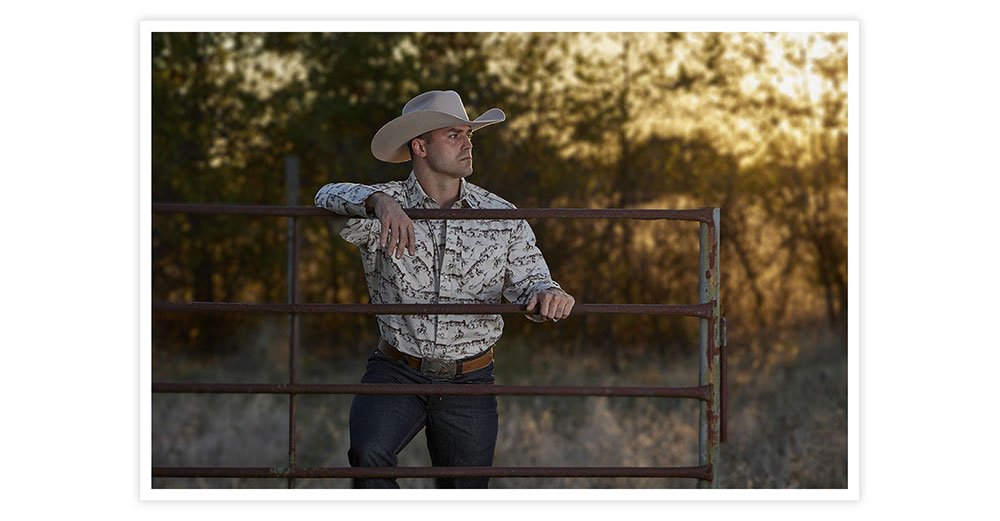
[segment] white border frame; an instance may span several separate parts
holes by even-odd
[[[860,114],[860,23],[856,21],[159,21],[143,20],[139,22],[139,319],[139,495],[141,500],[384,500],[399,501],[460,499],[465,500],[824,500],[860,500],[859,465],[860,372],[859,363],[860,323],[860,194],[859,118]],[[392,492],[342,489],[311,490],[285,489],[151,489],[151,462],[151,259],[151,33],[156,32],[222,32],[226,31],[291,32],[406,32],[425,31],[458,32],[567,32],[653,32],[668,31],[691,32],[848,32],[848,141],[849,145],[848,204],[848,285],[848,487],[844,489],[641,489],[567,489],[500,489],[473,491],[401,490]]]

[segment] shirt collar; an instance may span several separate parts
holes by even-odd
[[[410,175],[404,184],[410,209],[411,208],[423,208],[427,202],[433,201],[433,198],[427,195],[420,185],[415,175],[415,172],[411,171]],[[460,192],[458,201],[462,208],[479,208],[478,201],[473,192],[468,189],[468,184],[464,179],[460,179]]]

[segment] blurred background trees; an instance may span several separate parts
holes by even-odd
[[[457,89],[473,118],[492,107],[503,108],[508,120],[475,135],[476,172],[469,180],[523,207],[656,208],[722,207],[722,297],[732,331],[749,333],[818,318],[846,331],[847,279],[847,44],[845,34],[679,33],[159,33],[153,34],[153,202],[285,204],[284,158],[294,155],[300,162],[299,204],[310,205],[317,189],[329,181],[372,183],[405,178],[411,166],[380,163],[370,155],[370,138],[416,94],[431,89]],[[696,302],[698,227],[693,223],[583,220],[537,220],[531,222],[555,278],[583,302],[690,303]],[[156,214],[153,220],[153,290],[154,300],[278,302],[285,301],[285,221],[274,218]],[[694,344],[697,321],[671,318],[582,316],[562,324],[552,350],[606,349],[611,361],[657,346]],[[302,219],[301,300],[305,302],[367,302],[368,294],[356,249],[333,235],[326,219]],[[154,314],[154,349],[199,352],[234,350],[256,329],[254,317]],[[311,357],[366,352],[374,343],[374,321],[362,315],[310,316],[302,335]],[[504,337],[528,337],[532,324],[511,317]]]

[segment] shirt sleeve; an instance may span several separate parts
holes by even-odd
[[[366,210],[365,201],[371,194],[379,190],[375,187],[352,183],[331,183],[322,187],[315,196],[315,205],[342,216],[352,217],[340,232],[341,237],[359,247],[372,249],[373,245],[378,242],[372,238],[378,237],[381,231],[381,226],[378,220],[373,218]]]
[[[521,220],[517,222],[507,256],[507,266],[505,276],[504,295],[511,303],[525,304],[536,293],[546,289],[557,288],[562,289],[560,285],[552,279],[547,265],[541,252],[536,245],[535,235],[526,221]],[[544,320],[538,312],[530,315],[526,315],[529,320],[540,322]]]

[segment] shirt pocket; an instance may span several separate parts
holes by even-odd
[[[388,251],[389,244],[384,249],[380,244],[380,237],[376,237],[375,245],[382,267],[381,280],[387,282],[391,281],[392,288],[387,290],[397,293],[399,302],[407,303],[412,302],[431,303],[435,302],[436,293],[435,282],[435,246],[433,241],[422,225],[415,222],[414,228],[415,238],[415,252],[412,256],[407,248],[400,258],[396,258],[395,250]]]
[[[462,280],[462,290],[471,297],[490,300],[500,293],[503,284],[509,238],[510,234],[503,229],[488,229],[468,236],[464,242],[462,250],[463,271]]]

